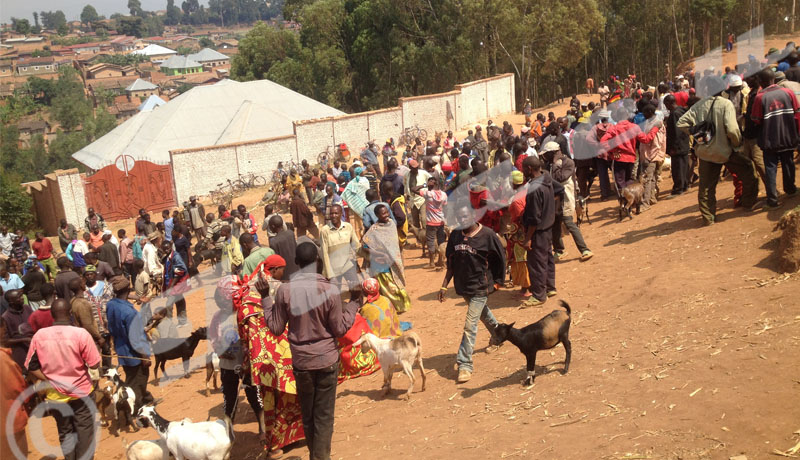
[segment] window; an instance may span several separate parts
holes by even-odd
[[[34,66],[34,70],[39,70],[39,66]]]

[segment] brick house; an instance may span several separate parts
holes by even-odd
[[[57,67],[54,58],[50,57],[31,58],[21,59],[17,62],[17,73],[22,76],[54,73],[57,72]]]

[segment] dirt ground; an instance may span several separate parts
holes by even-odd
[[[381,373],[343,383],[338,390],[333,455],[335,459],[367,458],[440,459],[455,455],[461,459],[509,458],[578,459],[724,459],[741,454],[750,459],[771,458],[774,449],[784,451],[800,441],[800,372],[800,316],[797,275],[777,274],[775,223],[783,212],[800,204],[800,197],[786,198],[782,209],[749,213],[732,207],[733,183],[724,180],[718,187],[718,224],[702,228],[696,202],[696,189],[675,199],[663,200],[672,185],[668,172],[663,173],[661,202],[632,220],[618,222],[615,201],[599,202],[596,181],[589,206],[591,221],[580,228],[596,257],[583,264],[572,241],[566,236],[567,255],[556,267],[558,295],[541,308],[521,309],[517,289],[504,289],[490,296],[490,305],[499,321],[526,325],[559,307],[557,300],[569,301],[573,311],[571,333],[573,357],[569,373],[563,375],[563,347],[538,353],[536,384],[530,388],[522,388],[525,360],[516,348],[508,343],[491,354],[485,352],[489,334],[479,325],[473,379],[457,386],[453,367],[465,316],[465,302],[450,290],[444,304],[435,299],[444,273],[425,269],[418,249],[406,251],[406,274],[413,307],[402,319],[411,322],[422,340],[428,384],[426,392],[415,392],[410,403],[399,398],[407,387],[406,377],[396,376],[394,393],[380,401]],[[222,416],[222,396],[218,389],[205,397],[205,371],[199,367],[186,379],[177,379],[149,389],[163,399],[158,412],[169,420],[214,418]],[[242,393],[235,426],[236,438],[231,459],[265,458],[259,448],[255,419]],[[206,270],[200,277],[205,282],[188,297],[189,315],[194,327],[207,324],[213,307],[213,283]],[[124,458],[123,440],[158,438],[152,428],[115,437],[103,428],[96,458]],[[57,447],[54,422],[46,418],[41,426],[47,442]],[[192,365],[202,366],[208,342],[201,342]],[[262,192],[252,191],[234,203],[255,204]],[[286,450],[288,454],[308,458],[303,443]],[[565,103],[541,109],[562,114]],[[179,362],[170,362],[169,375],[178,376]],[[521,116],[495,117],[512,120],[519,126]],[[34,451],[29,458],[41,458],[44,453]],[[192,326],[179,329],[188,336]]]

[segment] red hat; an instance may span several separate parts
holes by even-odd
[[[419,163],[417,160],[413,159],[410,159],[408,163],[409,167],[413,168],[417,168],[419,167]]]

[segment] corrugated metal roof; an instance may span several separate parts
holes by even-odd
[[[139,112],[151,111],[157,107],[164,106],[167,102],[157,95],[153,94],[148,97],[138,108]]]
[[[162,68],[176,69],[193,68],[202,67],[202,65],[194,60],[186,56],[179,55],[177,56],[172,56],[161,64]]]
[[[229,57],[226,55],[209,48],[205,48],[196,53],[187,55],[187,57],[201,63],[210,61],[229,60]]]
[[[229,80],[224,80],[218,84],[196,87],[177,97],[156,110],[140,112],[104,136],[72,155],[78,161],[95,170],[114,163],[119,155],[129,155],[138,160],[144,160],[159,164],[170,164],[169,150],[194,148],[284,136],[293,134],[293,121],[341,115],[345,113],[268,80],[262,80],[242,83]]]
[[[173,54],[177,54],[177,52],[168,48],[155,44],[151,44],[140,50],[135,50],[130,53],[133,54],[149,56],[153,56]]]
[[[138,78],[124,90],[128,91],[133,91],[150,90],[158,88],[156,85],[140,78]]]

